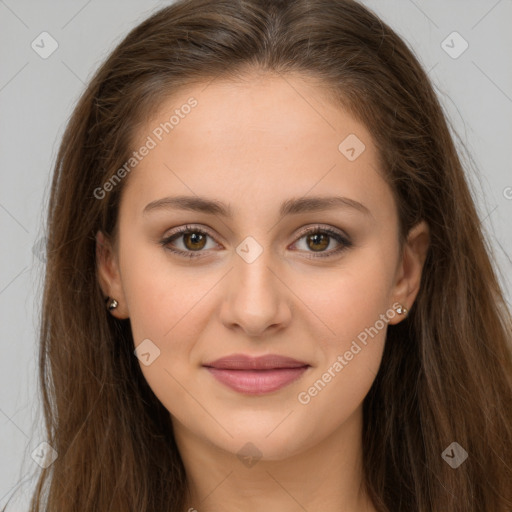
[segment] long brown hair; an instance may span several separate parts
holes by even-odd
[[[135,357],[129,321],[119,321],[107,313],[96,273],[95,235],[99,229],[114,238],[123,180],[100,200],[95,193],[130,156],[136,128],[174,91],[219,77],[236,77],[254,68],[281,74],[300,73],[318,78],[335,100],[368,128],[378,148],[382,171],[394,193],[399,212],[401,240],[419,220],[428,222],[431,239],[419,293],[407,320],[389,328],[381,368],[364,402],[363,450],[366,486],[378,511],[402,512],[503,512],[512,509],[512,359],[511,352],[512,324],[459,156],[431,82],[409,48],[394,31],[369,10],[353,0],[183,0],[162,9],[131,31],[95,74],[74,111],[61,144],[54,171],[47,220],[48,243],[40,337],[40,379],[47,441],[59,455],[52,465],[42,471],[31,504],[31,512],[110,511],[182,511],[186,486],[185,471],[172,435],[169,413],[150,390]],[[470,455],[456,470],[440,454],[455,441]]]

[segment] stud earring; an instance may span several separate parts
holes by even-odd
[[[118,305],[118,303],[116,299],[112,299],[108,304],[108,309],[111,310],[115,309]]]
[[[404,317],[407,317],[408,313],[408,309],[401,305],[401,304],[397,307],[396,312],[399,314],[404,315]]]

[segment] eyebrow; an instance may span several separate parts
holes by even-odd
[[[373,217],[370,210],[361,203],[350,198],[338,196],[312,196],[308,197],[295,198],[284,201],[281,205],[279,213],[281,217],[298,214],[330,210],[337,208],[349,208],[357,210],[367,216]],[[162,209],[179,209],[216,215],[231,219],[235,216],[230,206],[222,202],[198,196],[183,196],[165,197],[151,202],[143,209],[143,214]]]

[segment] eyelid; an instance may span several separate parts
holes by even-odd
[[[213,234],[213,230],[207,226],[201,225],[189,224],[185,224],[187,225],[180,226],[172,230],[172,232],[168,235],[164,236],[163,240],[167,240],[171,238],[185,233],[192,232],[197,232],[205,234],[216,240],[218,236]]]
[[[320,224],[316,223],[317,224],[311,224],[306,226],[297,232],[294,236],[296,238],[300,238],[306,234],[314,233],[318,231],[321,232],[325,232],[337,235],[344,238],[349,243],[349,236],[340,229],[339,228],[335,228],[329,225]]]

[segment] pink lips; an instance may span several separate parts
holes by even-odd
[[[258,357],[252,357],[241,354],[235,354],[203,365],[217,380],[238,392],[251,395],[265,394],[282,388],[300,377],[310,366],[306,363],[287,357],[272,354]]]

